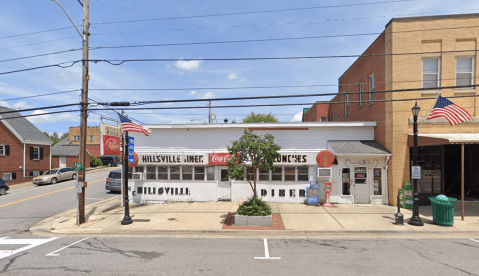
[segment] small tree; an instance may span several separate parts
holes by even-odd
[[[245,130],[243,136],[238,140],[233,142],[232,147],[228,147],[228,151],[232,158],[227,164],[229,176],[230,176],[236,179],[244,179],[248,167],[246,162],[251,162],[251,166],[253,171],[253,184],[250,179],[247,179],[253,191],[253,198],[257,197],[256,185],[257,173],[257,169],[264,170],[274,170],[273,161],[276,158],[280,157],[279,151],[281,146],[274,144],[274,136],[267,134],[262,138],[251,131]]]
[[[245,123],[265,122],[277,122],[277,120],[271,113],[267,114],[262,114],[260,113],[256,114],[253,112],[251,112],[251,114],[244,118],[242,122]]]

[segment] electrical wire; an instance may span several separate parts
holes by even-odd
[[[64,91],[60,92],[50,93],[38,95],[30,96],[20,97],[16,98],[4,99],[0,99],[0,101],[10,101],[22,99],[26,99],[40,97],[52,95],[54,95],[68,93],[77,92],[82,90],[76,90]]]
[[[4,62],[20,60],[32,58],[47,56],[52,55],[67,53],[72,52],[79,51],[83,49],[81,48],[76,48],[78,49],[73,49],[56,52],[41,54],[29,56],[13,58],[12,59],[0,60],[0,62]]]

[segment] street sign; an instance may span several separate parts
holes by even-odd
[[[412,179],[421,179],[421,167],[419,166],[412,166],[411,173],[412,171]]]
[[[82,193],[82,182],[78,182],[78,180],[75,184],[75,192],[78,194]]]
[[[131,164],[135,163],[134,156],[134,137],[129,137],[128,146],[128,160],[129,164]]]
[[[74,163],[74,166],[72,170],[77,171],[85,171],[85,169],[84,165],[82,165],[78,163]]]

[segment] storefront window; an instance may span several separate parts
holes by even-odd
[[[274,171],[272,173],[272,181],[282,181],[282,167],[280,166],[276,166]]]
[[[365,167],[356,167],[354,171],[355,173],[355,184],[366,184],[367,182],[367,168]]]
[[[309,175],[308,170],[308,166],[300,166],[302,167],[298,167],[298,181],[308,181],[309,177],[307,176]]]
[[[373,170],[374,180],[373,178],[373,183],[374,195],[382,195],[382,186],[381,177],[382,175],[381,168],[374,168]]]
[[[182,169],[182,180],[192,180],[193,178],[193,167],[189,166],[183,166]]]
[[[135,168],[135,172],[138,172],[136,173],[140,172],[144,172],[144,167],[142,166],[138,166],[136,167]]]
[[[132,175],[134,170],[134,167],[128,167],[128,174],[127,175],[128,179],[132,179]]]
[[[214,171],[215,173],[214,167],[206,167],[207,173],[207,180],[212,181],[216,180],[215,179],[215,175]]]
[[[259,174],[258,179],[260,181],[267,181],[271,180],[269,178],[269,171],[268,169],[266,170],[259,170]]]
[[[180,167],[176,166],[172,166],[171,168],[170,166],[170,180],[180,180]]]
[[[194,168],[195,174],[195,180],[199,180],[204,181],[205,177],[205,167],[196,167]]]
[[[343,168],[342,171],[342,195],[351,195],[350,190],[350,169],[348,168]]]
[[[151,179],[155,180],[156,178],[156,166],[147,166],[146,169],[147,170],[146,173],[146,179]]]
[[[296,167],[284,167],[285,171],[285,177],[284,181],[295,181],[295,172]]]
[[[168,180],[168,167],[158,167],[158,179],[161,180]]]

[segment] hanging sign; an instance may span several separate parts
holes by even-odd
[[[129,137],[128,146],[128,160],[129,164],[133,164],[135,162],[134,157],[134,137]]]
[[[334,155],[331,151],[325,150],[323,150],[317,154],[316,160],[318,165],[322,167],[329,167],[334,163],[334,159],[335,159]]]

